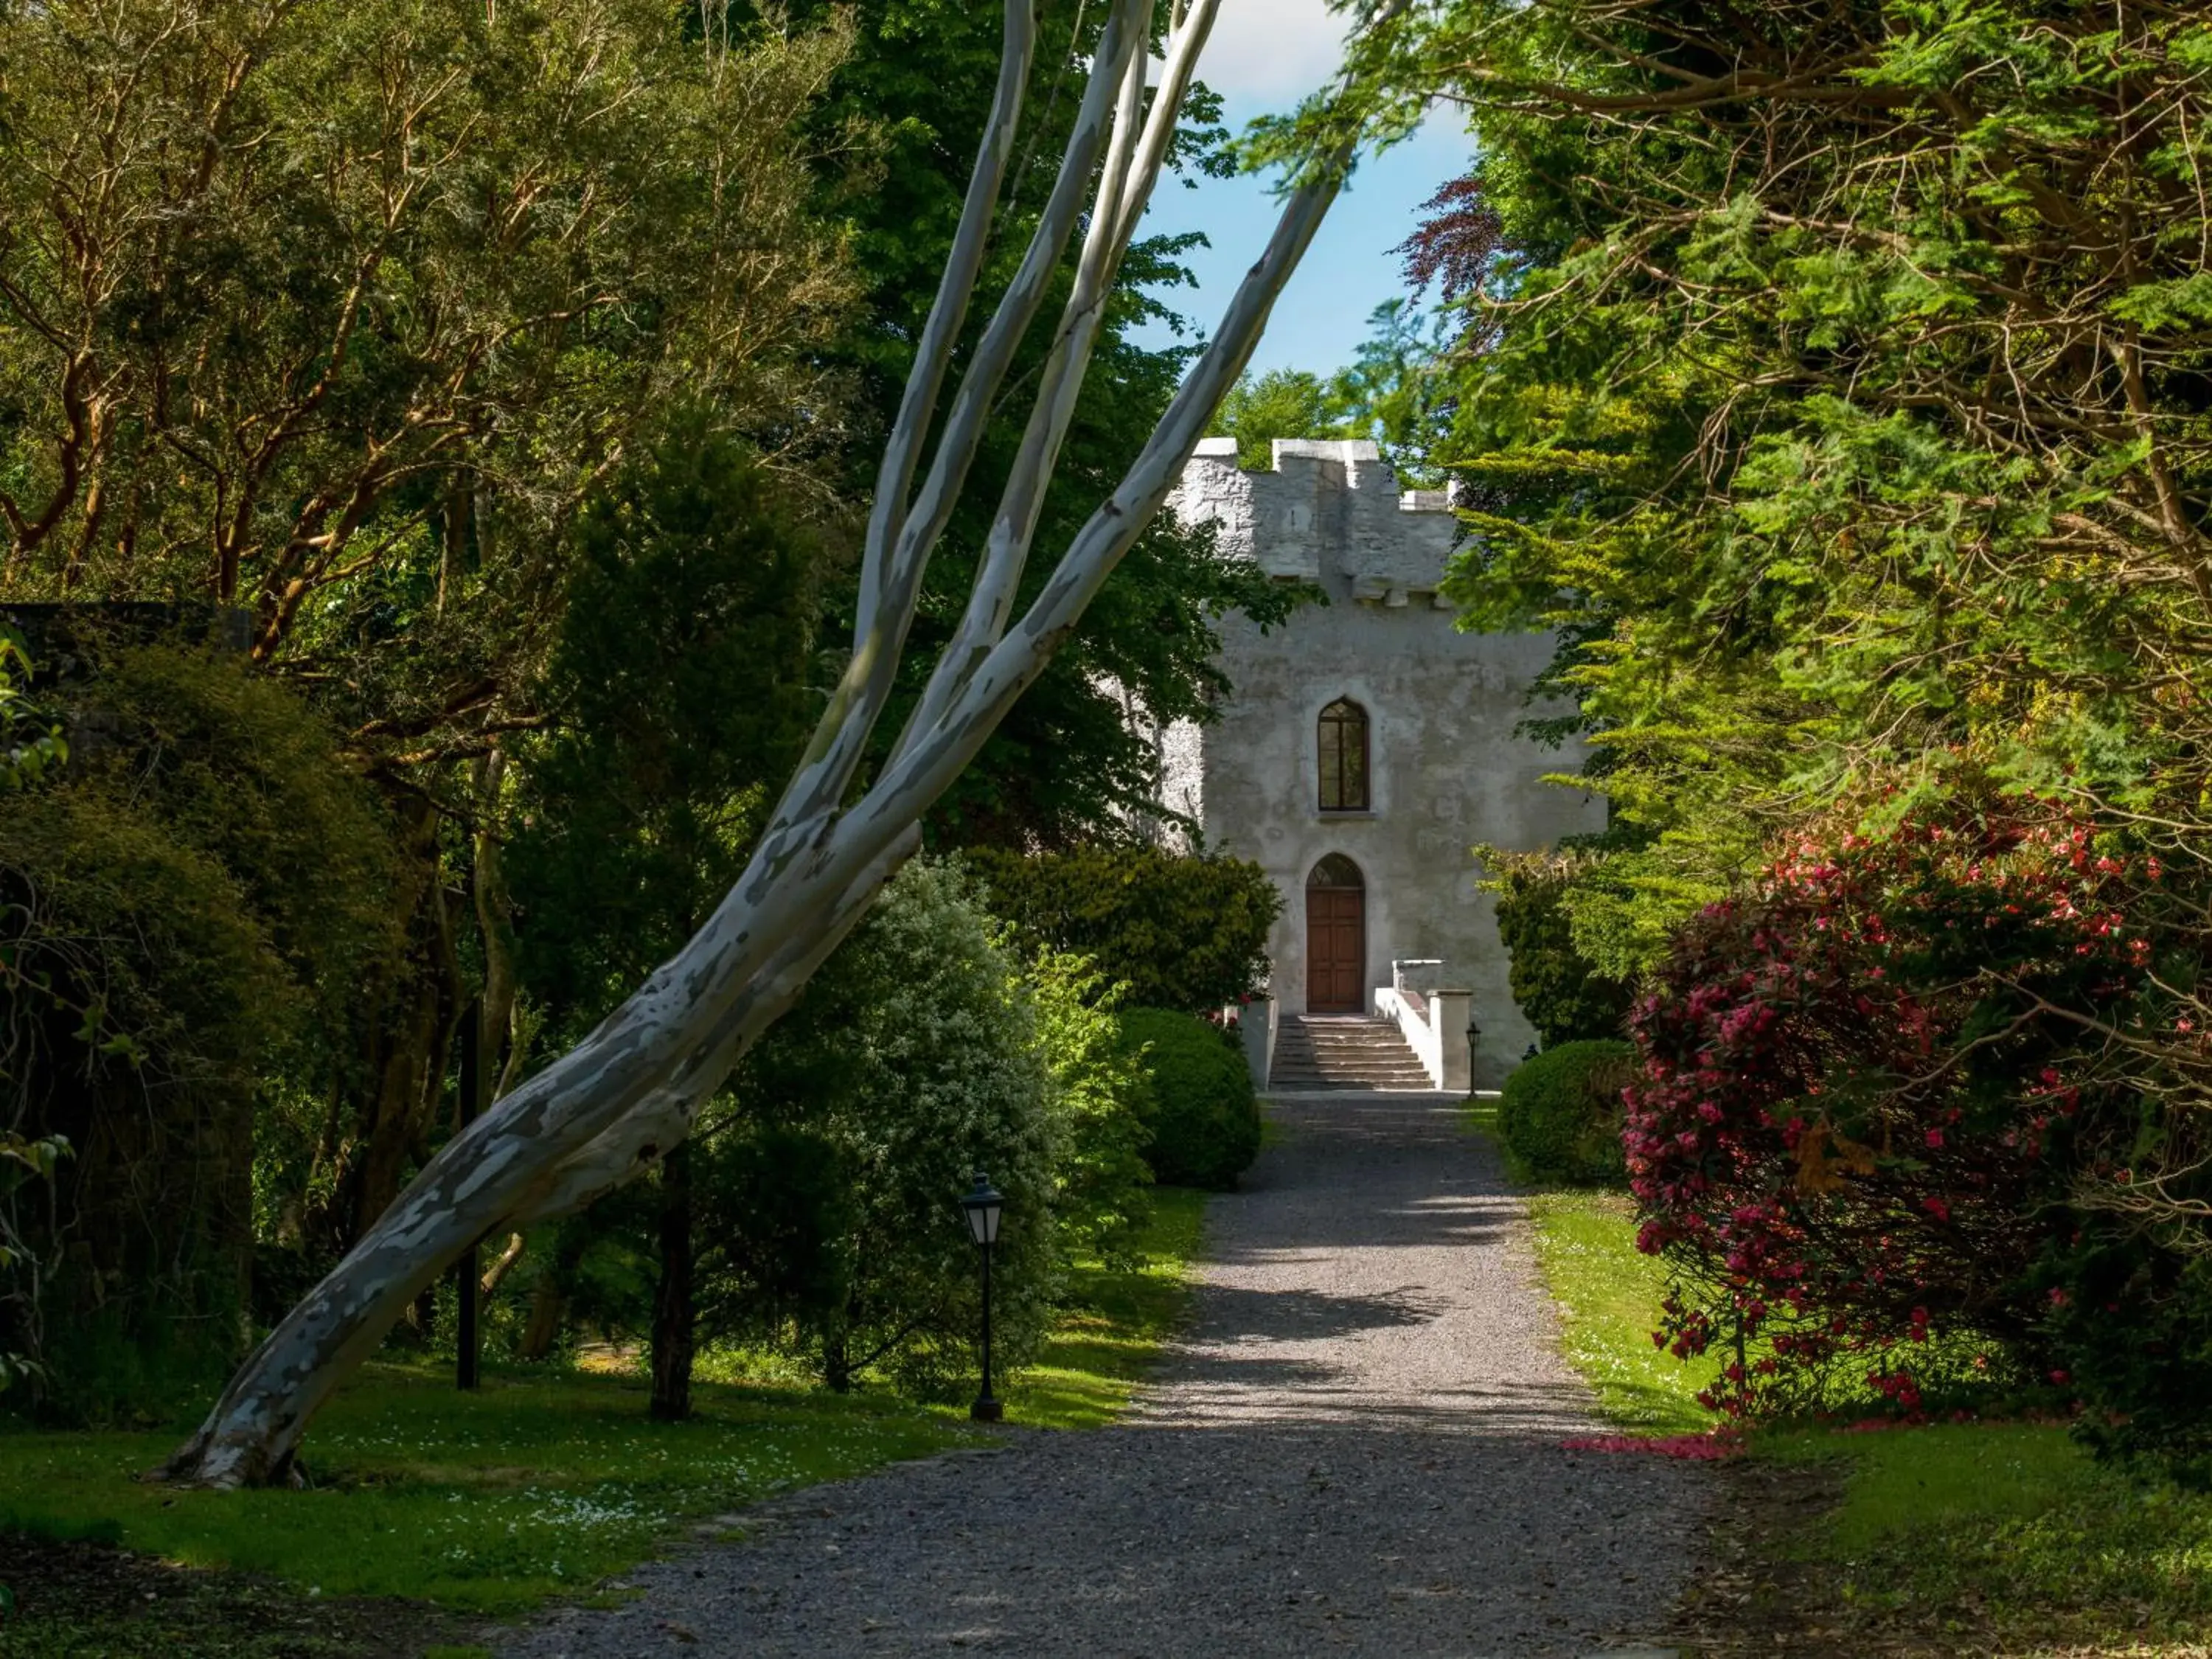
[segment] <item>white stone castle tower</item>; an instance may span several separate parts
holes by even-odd
[[[1255,560],[1272,577],[1318,586],[1328,603],[1298,609],[1287,625],[1266,635],[1241,615],[1224,619],[1221,664],[1235,690],[1216,725],[1176,726],[1162,735],[1164,801],[1200,825],[1208,849],[1256,860],[1279,885],[1285,905],[1271,944],[1273,1009],[1261,1024],[1263,1049],[1285,1018],[1383,1012],[1396,1016],[1419,1051],[1422,1036],[1400,993],[1413,988],[1442,1054],[1422,1056],[1439,1082],[1493,1087],[1534,1036],[1512,1001],[1491,896],[1479,892],[1474,842],[1532,851],[1604,826],[1604,802],[1539,781],[1545,774],[1580,769],[1581,753],[1546,749],[1516,732],[1533,712],[1525,694],[1553,652],[1550,636],[1463,635],[1439,590],[1458,527],[1442,492],[1405,492],[1370,441],[1276,441],[1270,473],[1240,471],[1233,439],[1209,439],[1199,445],[1169,506],[1186,520],[1216,522],[1222,550]],[[1449,1054],[1463,1006],[1480,1030],[1471,1054]]]

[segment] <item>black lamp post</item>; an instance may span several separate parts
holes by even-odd
[[[971,1408],[971,1419],[985,1422],[1002,1421],[1004,1411],[1001,1402],[993,1396],[991,1376],[991,1255],[998,1237],[1004,1199],[993,1187],[985,1173],[975,1171],[971,1189],[961,1200],[973,1237],[981,1255],[981,1381],[979,1395]]]
[[[458,1261],[453,1271],[457,1314],[457,1386],[463,1390],[476,1390],[480,1385],[480,1339],[478,1330],[480,1304],[478,1248],[472,1244]],[[459,1096],[457,1103],[457,1127],[466,1127],[483,1109],[481,1070],[483,1005],[480,998],[471,1004],[460,1025]]]

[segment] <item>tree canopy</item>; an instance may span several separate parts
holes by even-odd
[[[1758,5],[1723,15],[1665,0],[1618,5],[1438,5],[1419,51],[1370,58],[1364,72],[1463,106],[1482,158],[1415,241],[1413,276],[1437,278],[1461,325],[1455,346],[1434,362],[1422,447],[1450,465],[1477,509],[1454,590],[1474,626],[1554,626],[1618,814],[1646,841],[1571,897],[1580,937],[1616,972],[1647,964],[1673,922],[1749,871],[1760,838],[1852,777],[1894,772],[1908,793],[1929,781],[1921,755],[1966,744],[2008,776],[2089,792],[2127,811],[2193,799],[2203,748],[2193,641],[2205,625],[2203,247],[2209,218],[2199,185],[2207,40],[2201,19],[2154,8]]]

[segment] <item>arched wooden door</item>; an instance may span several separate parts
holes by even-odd
[[[1306,886],[1308,1012],[1315,1013],[1358,1013],[1365,1012],[1364,878],[1356,864],[1340,854],[1323,858],[1310,874]]]

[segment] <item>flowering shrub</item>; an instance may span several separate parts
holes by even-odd
[[[1733,1414],[1813,1403],[1839,1381],[1868,1385],[1909,1413],[1947,1370],[2014,1365],[2064,1383],[2063,1279],[2095,1230],[2081,1210],[2084,1192],[2124,1180],[2123,1148],[2143,1123],[2136,1069],[2144,1033],[2166,1016],[2165,957],[2197,948],[2155,857],[2126,853],[2048,803],[2017,801],[1913,818],[1882,837],[1803,842],[1747,897],[1710,907],[1679,939],[1657,988],[1632,1016],[1644,1069],[1628,1092],[1625,1152],[1644,1219],[1638,1243],[1674,1268],[1658,1341],[1686,1358],[1714,1352],[1723,1364],[1707,1403]]]
[[[947,861],[917,860],[902,869],[863,923],[808,986],[797,1007],[749,1054],[736,1077],[732,1156],[749,1138],[763,1143],[750,1168],[808,1192],[768,1194],[759,1181],[702,1182],[701,1232],[728,1261],[726,1278],[702,1301],[732,1304],[736,1333],[789,1350],[840,1391],[874,1370],[917,1398],[951,1398],[972,1383],[979,1308],[975,1251],[957,1203],[975,1169],[986,1170],[1007,1202],[994,1260],[994,1352],[1009,1374],[1032,1360],[1048,1330],[1060,1254],[1057,1212],[1071,1128],[1103,1157],[1110,1150],[1073,1118],[1114,1111],[1104,1101],[1067,1102],[1078,1065],[1067,1048],[1070,987],[1057,988],[1048,1015],[1068,1065],[1058,1073],[1038,1033],[1038,1012],[961,868]]]

